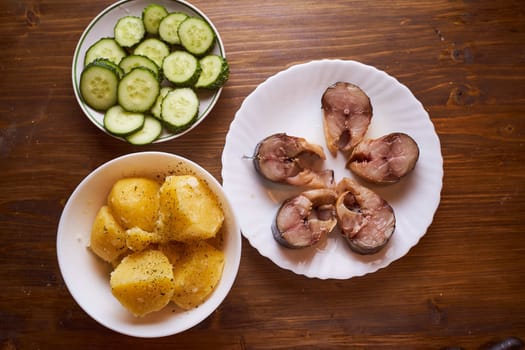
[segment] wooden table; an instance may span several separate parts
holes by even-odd
[[[189,134],[169,142],[136,148],[107,136],[90,123],[77,104],[71,82],[72,55],[86,24],[112,1],[19,1],[7,0],[0,3],[0,114],[0,267],[0,343],[3,349],[91,348],[164,349],[277,349],[281,348],[436,349],[453,346],[477,350],[482,344],[509,336],[525,337],[525,8],[522,0],[486,1],[349,1],[341,0],[193,1],[214,23],[222,35],[232,75],[210,117]],[[171,152],[197,161],[221,181],[221,154],[229,126],[244,99],[266,78],[292,65],[325,58],[357,60],[385,71],[407,86],[426,108],[440,138],[444,163],[444,181],[440,206],[427,233],[407,255],[375,273],[347,280],[310,279],[281,269],[258,253],[244,238],[241,265],[233,290],[215,313],[193,329],[178,335],[157,339],[132,338],[108,330],[89,317],[72,299],[59,272],[56,255],[56,229],[64,204],[78,183],[93,169],[112,158],[132,152],[150,150]]]

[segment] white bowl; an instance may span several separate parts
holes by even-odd
[[[147,338],[167,336],[182,332],[196,325],[213,313],[226,297],[234,282],[239,268],[241,252],[241,237],[240,228],[231,206],[219,182],[208,172],[194,162],[173,154],[158,152],[140,152],[119,157],[100,166],[81,181],[68,200],[60,218],[57,236],[57,254],[60,270],[69,292],[84,311],[102,325],[117,332],[131,336]],[[179,310],[171,303],[162,310],[139,318],[127,311],[112,294],[109,283],[111,267],[93,254],[88,248],[92,223],[98,210],[105,202],[111,187],[119,179],[131,176],[144,176],[161,179],[170,174],[193,174],[204,180],[219,199],[225,214],[223,233],[224,241],[225,264],[222,278],[209,298],[197,308],[187,311]]]
[[[88,106],[83,100],[80,93],[79,84],[81,74],[84,67],[84,60],[85,54],[89,47],[101,38],[114,36],[113,29],[119,18],[131,15],[140,17],[144,8],[152,3],[150,0],[121,0],[107,7],[96,16],[85,29],[79,40],[75,50],[72,65],[72,80],[75,96],[82,110],[87,117],[94,125],[107,134],[123,141],[124,139],[111,134],[106,131],[103,124],[103,113],[95,110]],[[195,17],[199,17],[205,20],[210,26],[216,34],[216,43],[210,53],[226,57],[224,46],[218,31],[209,18],[199,9],[195,6],[183,0],[158,0],[153,3],[164,6],[170,12],[182,12]],[[198,118],[189,128],[179,133],[174,133],[164,130],[160,136],[154,143],[168,141],[183,135],[194,129],[198,125],[207,117],[217,102],[222,91],[222,88],[215,91],[197,91],[200,102]]]

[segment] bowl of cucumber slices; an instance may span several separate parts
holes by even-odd
[[[94,125],[107,134],[135,145],[163,142],[176,138],[192,130],[208,116],[217,102],[224,86],[229,77],[229,65],[226,57],[223,43],[217,30],[209,18],[200,10],[190,3],[179,0],[122,0],[111,5],[98,14],[85,29],[75,49],[72,67],[72,78],[75,96],[83,112]]]

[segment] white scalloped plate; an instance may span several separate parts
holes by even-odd
[[[244,237],[263,255],[282,268],[310,277],[325,279],[345,279],[373,272],[404,256],[425,234],[439,205],[443,174],[443,163],[439,139],[427,112],[406,86],[384,72],[356,61],[330,60],[320,60],[293,66],[271,77],[257,87],[244,101],[231,124],[222,156],[222,170],[223,186],[236,212]],[[250,159],[258,142],[273,133],[282,132],[306,138],[310,142],[322,145],[327,156],[326,167],[334,169],[336,181],[344,177],[354,178],[345,167],[345,160],[341,154],[334,158],[330,156],[325,143],[322,122],[321,97],[326,88],[338,81],[348,81],[361,87],[371,99],[374,113],[367,137],[374,138],[392,132],[405,132],[415,139],[420,149],[420,157],[413,172],[396,184],[384,187],[369,186],[376,191],[392,205],[396,215],[396,231],[387,245],[380,252],[370,256],[361,256],[351,251],[343,237],[338,232],[332,232],[327,239],[310,248],[296,250],[284,248],[273,239],[271,225],[277,211],[283,200],[297,193],[297,189],[290,186],[272,184],[262,179],[256,172]]]
[[[82,110],[87,117],[94,125],[107,134],[118,139],[124,140],[122,138],[112,135],[105,130],[103,123],[103,113],[95,110],[88,106],[83,100],[80,93],[79,86],[80,77],[84,66],[84,60],[85,54],[89,47],[101,38],[114,36],[113,31],[114,26],[119,19],[124,16],[131,15],[140,17],[144,8],[152,3],[151,0],[121,0],[109,6],[99,13],[86,28],[80,38],[75,50],[72,65],[72,79],[75,96]],[[224,46],[218,31],[209,18],[200,10],[195,6],[183,0],[158,0],[153,2],[163,6],[170,12],[178,11],[193,16],[202,18],[209,24],[216,34],[216,44],[210,52],[226,58]],[[160,136],[154,143],[164,142],[181,136],[189,132],[199,125],[209,114],[217,102],[222,91],[222,88],[215,91],[197,91],[200,102],[199,109],[199,115],[195,123],[189,128],[179,133],[172,133],[164,130]]]

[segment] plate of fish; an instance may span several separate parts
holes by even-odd
[[[243,235],[258,252],[282,268],[307,277],[323,279],[346,279],[371,273],[385,267],[407,254],[427,232],[439,205],[443,174],[443,163],[439,138],[430,117],[422,105],[407,87],[385,72],[356,61],[342,60],[319,60],[294,65],[270,77],[258,86],[243,102],[230,126],[222,155],[222,170],[223,186],[239,219]]]

